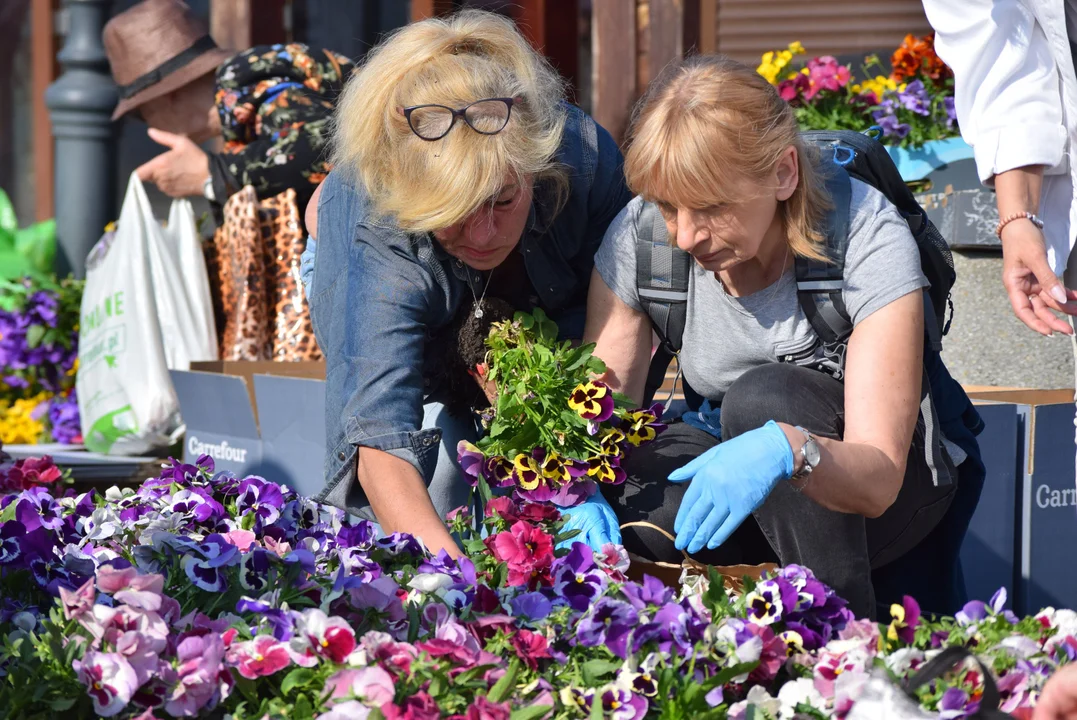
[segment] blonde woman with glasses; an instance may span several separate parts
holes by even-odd
[[[826,258],[827,211],[836,207],[823,178],[837,172],[837,156],[824,157],[799,135],[792,109],[755,70],[720,56],[689,58],[667,69],[650,87],[633,120],[625,163],[628,185],[638,195],[611,226],[595,260],[586,334],[609,367],[607,382],[640,402],[650,359],[651,322],[641,302],[636,263],[640,216],[645,201],[656,204],[672,240],[694,260],[688,274],[687,317],[678,360],[686,383],[707,402],[706,422],[673,422],[664,434],[626,459],[627,483],[603,489],[622,521],[646,520],[676,535],[675,544],[639,527],[625,533],[625,548],[652,560],[677,561],[683,549],[701,561],[720,565],[774,561],[806,565],[841,594],[859,616],[867,616],[912,590],[929,611],[957,611],[963,601],[956,555],[984,480],[975,435],[983,424],[933,349],[925,349],[924,277],[917,245],[905,219],[879,190],[854,178],[849,180],[848,232],[841,295],[852,329],[839,373],[798,301],[795,258]],[[950,485],[934,483],[918,413],[925,371],[941,421]]]
[[[319,498],[379,522],[383,531],[416,533],[431,551],[459,552],[442,521],[447,512],[466,503],[469,489],[455,463],[457,441],[478,439],[473,414],[446,409],[439,365],[444,363],[445,330],[485,310],[492,299],[519,311],[540,307],[557,322],[566,338],[580,338],[594,255],[609,224],[630,199],[623,179],[621,154],[611,136],[583,112],[565,102],[562,80],[506,19],[490,13],[466,11],[445,19],[431,19],[402,28],[374,49],[346,86],[336,110],[333,168],[307,213],[311,235],[302,270],[314,327],[327,361],[325,489]],[[595,543],[620,539],[611,508],[598,501],[575,512],[575,526]]]

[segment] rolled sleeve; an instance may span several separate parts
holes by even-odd
[[[319,205],[319,231],[313,283],[315,290],[310,302],[318,338],[326,357],[326,421],[327,443],[325,500],[346,508],[368,504],[355,476],[356,453],[363,447],[384,451],[409,462],[425,479],[431,478],[440,440],[439,429],[422,429],[424,391],[423,357],[432,299],[440,292],[414,254],[407,253],[405,242],[385,237],[387,230],[364,225],[354,207],[354,192],[328,188],[334,194]]]
[[[1053,173],[1065,171],[1067,135],[1064,121],[1059,73],[1047,38],[1030,9],[1019,0],[923,0],[928,20],[936,32],[935,46],[940,58],[953,69],[955,78],[955,106],[963,138],[973,147],[979,176],[982,182],[990,184],[996,174],[1028,165],[1044,165]]]

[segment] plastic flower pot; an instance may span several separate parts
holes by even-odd
[[[922,180],[941,167],[957,161],[974,158],[973,149],[959,137],[930,141],[918,148],[906,148],[888,145],[886,149],[895,163],[904,181],[908,183]]]

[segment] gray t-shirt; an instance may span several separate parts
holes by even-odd
[[[817,336],[799,305],[792,268],[775,283],[752,295],[737,297],[729,296],[715,275],[694,263],[689,283],[687,319],[679,361],[687,383],[705,398],[720,402],[729,386],[746,371],[760,365],[790,360],[806,366],[824,367],[833,362],[822,355]],[[929,285],[921,270],[918,248],[904,219],[879,191],[854,179],[850,212],[850,234],[845,266],[843,298],[854,327],[879,309],[909,293]],[[631,308],[641,311],[636,282],[635,230],[643,202],[637,197],[621,212],[608,229],[595,259],[596,269],[610,289]]]

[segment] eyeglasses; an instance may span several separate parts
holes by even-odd
[[[458,118],[462,118],[471,129],[483,135],[495,135],[505,128],[510,118],[513,105],[523,99],[519,97],[515,98],[488,98],[478,100],[460,109],[456,109],[436,104],[426,104],[407,107],[398,107],[397,110],[407,119],[410,129],[420,138],[427,141],[436,141],[447,135]]]

